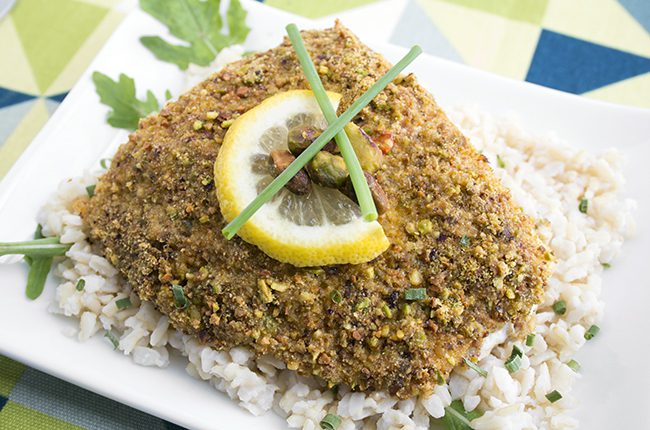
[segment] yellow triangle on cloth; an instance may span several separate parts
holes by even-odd
[[[0,22],[0,58],[7,62],[0,67],[0,86],[13,90],[34,95],[39,94],[39,90],[33,73],[24,51],[11,16],[8,16]]]
[[[650,57],[650,35],[626,9],[619,2],[612,0],[549,0],[543,23],[544,28],[570,36],[642,56]]]
[[[621,104],[646,108],[650,108],[650,72],[645,74],[611,84],[583,94],[584,96],[600,100]]]
[[[504,17],[459,5],[443,2],[424,0],[418,2],[429,18],[454,47],[466,63],[472,66],[518,79],[524,79],[526,75],[541,31],[539,26],[521,21],[514,21]]]

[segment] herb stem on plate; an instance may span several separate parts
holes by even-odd
[[[363,219],[367,221],[377,220],[378,214],[368,184],[358,159],[347,135],[343,129],[336,134],[335,139],[346,165],[361,211]],[[292,23],[286,27],[287,32],[302,68],[321,110],[329,125],[337,119],[336,113],[330,101],[322,82],[306,49],[297,26]]]
[[[291,178],[301,169],[348,123],[366,106],[407,66],[422,52],[420,46],[414,46],[407,54],[361,96],[351,104],[345,112],[325,129],[322,134],[279,175],[236,217],[221,231],[227,239],[232,239],[237,232],[256,212],[262,205],[270,200],[278,191],[284,187]]]
[[[23,242],[5,243],[0,243],[0,256],[5,255],[23,255],[29,257],[52,257],[64,255],[71,246],[68,244],[61,244],[58,238],[52,237],[54,238],[46,238]]]

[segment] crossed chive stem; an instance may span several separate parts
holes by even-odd
[[[305,150],[282,172],[221,231],[227,239],[232,239],[243,225],[267,202],[289,182],[333,137],[340,149],[349,172],[360,207],[363,219],[367,221],[373,221],[377,219],[377,212],[366,180],[357,157],[343,128],[364,108],[418,56],[422,53],[422,49],[416,45],[384,75],[373,84],[369,89],[350,105],[346,111],[337,118],[336,115],[295,24],[289,24],[286,29],[302,68],[318,103],[329,125],[317,139]]]

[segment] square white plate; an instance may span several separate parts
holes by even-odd
[[[649,405],[650,368],[645,362],[650,353],[648,309],[650,302],[650,276],[646,273],[650,252],[650,192],[650,111],[623,107],[588,100],[532,85],[503,78],[423,54],[410,68],[443,106],[474,103],[497,115],[514,111],[520,116],[525,127],[535,132],[553,131],[577,146],[597,150],[614,146],[627,156],[628,194],[639,201],[637,237],[625,245],[623,254],[605,274],[603,295],[608,307],[601,333],[581,351],[577,358],[582,363],[584,376],[577,386],[577,397],[582,400],[577,414],[585,429],[650,428]],[[76,323],[48,313],[46,309],[54,295],[55,282],[50,280],[42,297],[32,303],[25,298],[26,267],[22,264],[0,265],[2,292],[0,316],[0,353],[95,392],[187,427],[200,429],[285,428],[286,424],[272,413],[257,418],[240,409],[234,402],[205,383],[193,379],[186,374],[181,360],[173,361],[167,370],[135,366],[129,358],[114,352],[100,335],[83,344],[62,335],[63,328]],[[4,241],[25,239],[35,228],[35,214],[62,179],[81,174],[83,170],[96,164],[108,147],[121,133],[105,124],[106,107],[100,105],[90,78],[91,71],[99,70],[114,77],[122,71],[135,78],[140,91],[150,88],[160,97],[167,88],[176,94],[183,88],[183,75],[175,66],[157,61],[138,41],[139,36],[147,34],[166,34],[165,28],[141,11],[134,11],[124,21],[38,136],[0,185],[0,238]],[[247,49],[262,50],[279,44],[287,22],[295,22],[303,28],[331,25],[331,21],[317,24],[247,0],[248,23],[253,29],[246,44]],[[406,51],[398,47],[364,41],[394,62]]]

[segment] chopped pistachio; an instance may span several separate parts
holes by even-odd
[[[375,273],[374,268],[370,266],[365,269],[365,274],[368,279],[374,279],[375,275]]]
[[[271,290],[270,290],[266,281],[262,279],[260,279],[257,283],[258,289],[260,296],[260,297],[264,303],[269,303],[273,301],[273,295]]]
[[[406,317],[411,313],[411,308],[409,304],[407,303],[403,303],[400,307],[401,316]]]
[[[315,295],[311,293],[306,291],[302,291],[299,296],[302,301],[307,302],[313,302],[315,299]]]
[[[379,342],[378,338],[377,338],[373,336],[368,339],[368,344],[371,348],[375,348],[378,346]]]
[[[355,305],[355,309],[356,311],[360,311],[369,307],[370,303],[370,299],[366,297],[361,300]]]
[[[512,289],[508,288],[505,290],[505,294],[508,299],[513,299],[515,298],[515,294]]]
[[[384,315],[388,318],[392,318],[392,311],[389,306],[385,303],[383,303],[381,309]]]
[[[212,120],[216,119],[219,115],[219,112],[215,111],[210,111],[206,113],[206,117],[208,120]]]
[[[270,288],[273,290],[280,292],[282,292],[286,291],[289,287],[287,284],[278,282],[271,282]]]
[[[395,334],[395,337],[398,339],[403,339],[405,335],[403,331],[400,329],[398,329]]]
[[[412,235],[419,235],[419,232],[416,227],[415,223],[412,222],[408,222],[405,227],[405,228],[407,232],[408,233]]]
[[[429,219],[419,220],[417,227],[418,231],[422,234],[426,234],[430,233],[433,229],[433,224]]]
[[[203,215],[199,218],[199,222],[203,224],[209,222],[209,216],[207,215]]]
[[[200,120],[195,120],[193,124],[193,129],[196,131],[201,130],[199,129],[203,128],[203,122]]]
[[[412,285],[418,285],[422,284],[423,280],[423,279],[422,275],[420,271],[416,269],[414,269],[409,276],[409,280]]]
[[[221,123],[221,127],[224,128],[228,128],[233,124],[234,120],[235,119],[228,119],[230,120],[226,120]]]

